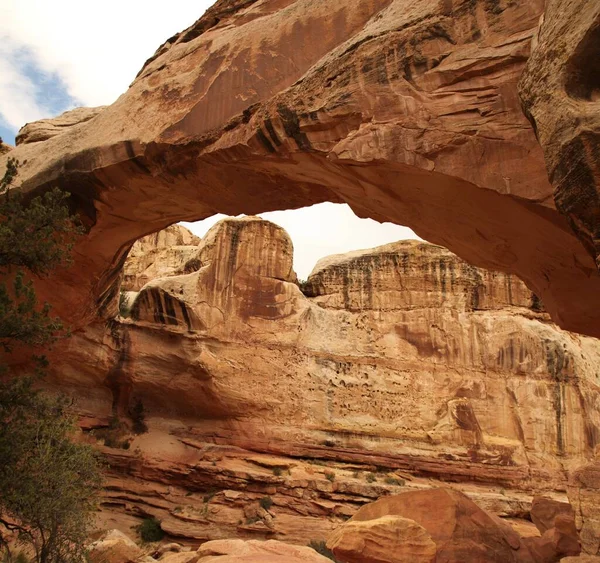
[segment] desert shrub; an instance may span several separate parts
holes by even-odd
[[[274,467],[272,471],[274,476],[281,476],[282,474],[282,469],[278,467]]]
[[[270,496],[266,496],[262,498],[261,498],[259,502],[260,506],[264,509],[268,511],[272,506],[273,505],[273,501],[271,497]]]
[[[368,473],[366,476],[366,478],[367,482],[372,483],[377,481],[377,476],[373,473]]]
[[[403,486],[405,485],[405,480],[397,478],[391,476],[387,476],[385,479],[385,483],[390,485]]]
[[[142,540],[147,543],[152,542],[157,542],[163,539],[165,532],[162,530],[160,522],[155,518],[145,518],[142,522],[137,529],[139,533]]]
[[[335,480],[335,474],[332,472],[327,472],[323,475],[331,482],[334,482]]]

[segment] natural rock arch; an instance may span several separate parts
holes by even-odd
[[[75,248],[73,267],[39,288],[72,323],[83,325],[98,315],[106,318],[114,314],[121,265],[132,242],[177,220],[197,220],[216,213],[239,214],[298,207],[325,201],[348,202],[357,214],[408,225],[424,238],[445,246],[476,265],[517,273],[543,300],[546,308],[562,327],[599,336],[600,278],[593,259],[555,208],[541,150],[520,108],[516,85],[530,51],[543,2],[356,0],[313,2],[309,0],[221,0],[192,27],[167,41],[148,62],[125,94],[111,106],[83,117],[81,123],[44,123],[44,135],[22,132],[19,146],[8,154],[22,161],[21,177],[24,188],[34,193],[56,184],[70,191],[90,230]]]

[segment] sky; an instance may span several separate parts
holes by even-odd
[[[73,107],[107,105],[113,102],[125,91],[145,62],[165,40],[194,23],[213,2],[209,0],[172,0],[166,4],[163,0],[104,0],[100,4],[78,0],[0,0],[0,138],[13,145],[17,130],[28,122],[57,115]],[[326,255],[371,247],[406,238],[418,238],[410,229],[356,217],[347,205],[322,204],[300,210],[266,213],[262,216],[284,227],[292,238],[295,250],[295,268],[300,278],[306,279],[318,259]],[[188,227],[201,237],[218,218],[214,217]]]

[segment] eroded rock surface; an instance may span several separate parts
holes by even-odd
[[[121,286],[121,291],[138,291],[149,281],[156,278],[187,273],[199,269],[200,263],[195,257],[200,239],[184,227],[180,225],[174,225],[140,239],[132,246],[123,269],[123,280]]]
[[[58,185],[70,191],[89,231],[76,247],[74,266],[38,288],[65,318],[78,326],[116,314],[119,271],[131,244],[141,236],[179,220],[201,219],[219,212],[232,215],[303,206],[325,201],[348,202],[358,215],[407,224],[425,239],[445,246],[474,264],[517,274],[541,299],[554,320],[566,328],[599,336],[600,276],[592,257],[554,205],[541,150],[521,109],[516,84],[529,55],[544,1],[456,0],[451,2],[394,0],[269,0],[264,2],[220,0],[206,15],[188,29],[168,40],[145,65],[127,92],[93,119],[39,143],[22,144],[10,153],[24,163],[20,177],[27,191]]]
[[[519,562],[528,563],[555,563],[563,557],[580,554],[580,547],[573,519],[562,515],[557,518],[554,526],[540,538],[522,538],[506,523],[483,510],[462,493],[447,489],[433,489],[422,491],[415,491],[382,498],[361,508],[348,523],[344,524],[331,535],[327,544],[343,563],[409,563],[415,561],[429,562],[433,561],[495,563]],[[420,540],[412,543],[410,535],[403,537],[411,525],[414,530],[413,539]],[[396,548],[394,541],[400,541],[400,549]]]
[[[414,521],[428,533],[435,546],[435,556],[428,561],[471,561],[504,563],[513,562],[528,562],[533,559],[518,534],[509,526],[481,509],[462,493],[446,489],[410,492],[398,495],[386,497],[363,507],[353,516],[348,525],[352,527],[358,522],[373,522],[388,516],[397,516]],[[338,531],[328,543],[335,555],[348,562],[360,561],[356,554],[354,559],[345,557],[337,542]],[[408,558],[398,559],[398,563],[408,563]]]
[[[575,509],[576,523],[579,531],[584,552],[593,555],[600,555],[600,463],[596,460],[573,470],[569,477],[569,500]]]
[[[105,503],[127,523],[148,512],[161,520],[172,538],[199,541],[230,537],[279,539],[300,543],[323,538],[364,503],[398,490],[428,488],[439,479],[454,481],[484,508],[513,519],[529,515],[533,491],[565,502],[568,470],[596,455],[600,417],[598,398],[599,341],[563,331],[551,323],[539,299],[514,277],[471,267],[443,248],[412,240],[321,261],[301,291],[292,267],[292,243],[283,228],[251,216],[217,223],[194,250],[202,266],[195,272],[150,280],[135,297],[130,318],[93,326],[75,335],[54,362],[58,386],[77,395],[86,428],[103,429],[114,412],[126,426],[136,403],[144,403],[150,434],[113,437],[108,448],[113,472]],[[116,449],[125,439],[130,450]]]
[[[104,110],[106,106],[100,106],[93,108],[81,107],[67,111],[55,118],[44,119],[24,125],[19,131],[16,137],[16,145],[22,145],[44,141],[65,133],[76,126],[87,122],[91,120]]]
[[[387,515],[377,518],[361,521],[355,520],[341,526],[330,536],[327,545],[339,560],[345,563],[433,563],[436,559],[436,545],[431,536],[420,524],[408,518]]]
[[[600,25],[600,4],[595,0],[548,0],[535,47],[520,83],[520,93],[524,109],[531,120],[544,151],[550,179],[554,188],[556,206],[568,219],[571,226],[600,268]]]

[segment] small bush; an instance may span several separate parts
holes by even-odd
[[[133,424],[133,431],[137,434],[143,434],[147,432],[148,428],[145,422],[145,409],[143,404],[141,400],[138,398],[131,411],[131,417]]]
[[[339,562],[334,556],[331,550],[328,549],[325,541],[321,540],[311,540],[308,545],[309,547],[313,549],[320,554],[329,559],[337,563]]]
[[[142,540],[147,543],[152,542],[157,542],[163,539],[165,534],[161,527],[160,522],[155,518],[147,518],[142,521],[138,528],[138,531],[140,535]]]
[[[403,486],[405,485],[405,480],[397,478],[391,476],[387,476],[385,479],[385,483],[390,485]]]
[[[331,472],[327,472],[326,471],[325,476],[330,482],[334,482],[335,480],[335,474]]]
[[[273,501],[271,497],[270,496],[266,496],[262,498],[261,498],[259,502],[260,506],[264,509],[268,511],[272,506],[273,505]]]
[[[277,477],[282,475],[282,469],[278,467],[274,467],[272,471],[274,476],[278,476]]]
[[[368,473],[366,476],[366,478],[367,482],[372,483],[377,481],[377,478],[375,474],[373,473]]]

